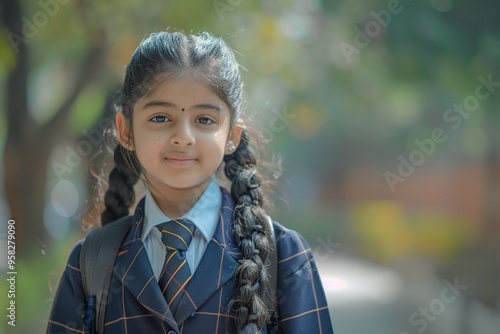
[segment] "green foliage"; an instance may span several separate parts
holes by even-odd
[[[91,128],[95,123],[99,121],[105,100],[105,96],[103,96],[102,91],[99,87],[94,86],[88,88],[80,94],[74,107],[70,122],[71,126],[75,133],[81,133],[83,130]]]
[[[30,59],[29,105],[43,110],[42,120],[47,122],[64,100],[88,51],[101,38],[105,38],[105,59],[98,75],[79,96],[69,118],[68,131],[75,139],[99,120],[107,96],[123,79],[124,69],[138,43],[152,32],[168,29],[195,33],[206,30],[224,38],[235,51],[243,70],[249,114],[259,129],[270,130],[279,112],[286,111],[292,116],[282,129],[267,133],[268,148],[284,156],[285,177],[278,181],[294,191],[290,204],[294,211],[284,209],[276,213],[276,220],[301,232],[314,248],[318,236],[330,236],[340,243],[340,247],[386,263],[400,256],[426,256],[444,261],[452,259],[471,241],[470,226],[481,226],[484,210],[459,219],[462,202],[484,203],[493,198],[479,199],[481,191],[490,196],[485,187],[457,202],[442,197],[429,213],[420,204],[437,189],[419,189],[417,184],[412,191],[390,193],[383,177],[384,171],[397,169],[399,155],[407,157],[415,147],[414,140],[428,138],[434,128],[445,128],[448,138],[405,184],[410,184],[430,170],[445,178],[449,171],[433,170],[436,165],[443,164],[454,171],[471,162],[486,168],[490,157],[500,156],[498,136],[500,89],[491,94],[455,131],[442,119],[445,111],[475,92],[479,77],[491,75],[499,82],[500,26],[497,16],[500,4],[492,0],[479,4],[469,1],[401,1],[402,9],[363,47],[356,46],[356,29],[364,30],[368,22],[376,22],[372,13],[387,9],[389,1],[308,0],[300,1],[201,0],[185,1],[88,0],[66,2],[27,42]],[[49,290],[48,275],[64,267],[72,240],[68,240],[59,250],[39,263],[27,260],[19,263],[19,303],[31,314],[19,313],[19,320],[27,332],[43,332],[29,323],[32,316],[40,323],[45,319],[54,290]],[[4,90],[6,72],[15,65],[15,54],[4,29],[0,31],[0,89]],[[36,14],[44,11],[38,1],[22,1],[26,11],[23,17],[31,23]],[[3,148],[6,126],[4,106],[0,105],[0,144]],[[340,43],[347,43],[359,49],[350,59],[343,54]],[[475,185],[475,174],[464,173],[463,179]],[[87,178],[82,178],[79,189],[86,189]],[[55,80],[39,80],[50,76],[56,76]],[[308,193],[301,184],[307,184],[311,189]],[[360,243],[351,245],[352,239]]]

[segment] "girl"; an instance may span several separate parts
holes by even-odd
[[[105,333],[268,333],[269,310],[264,300],[273,288],[268,285],[270,255],[277,253],[277,287],[275,292],[278,298],[279,333],[333,333],[325,296],[310,248],[299,234],[275,222],[270,225],[264,210],[256,159],[252,150],[250,135],[241,118],[243,85],[234,55],[223,41],[206,33],[187,36],[181,33],[160,32],[152,35],[140,44],[127,68],[123,87],[117,102],[115,125],[119,143],[114,151],[115,166],[109,177],[109,188],[104,197],[105,209],[101,216],[101,224],[106,225],[127,215],[134,200],[134,184],[141,178],[147,186],[146,196],[139,201],[132,218],[130,231],[120,243],[112,268],[94,268],[111,275],[103,322]],[[47,333],[81,333],[93,331],[89,326],[95,323],[95,299],[86,298],[79,259],[83,246],[79,242],[71,253],[54,301]],[[230,183],[230,192],[218,184],[214,175],[221,167]]]

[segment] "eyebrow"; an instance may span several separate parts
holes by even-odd
[[[208,103],[201,103],[203,104],[199,104],[192,107],[195,109],[211,109],[215,111],[220,112],[221,110],[222,109],[218,106],[214,104]]]
[[[170,102],[164,101],[151,101],[144,105],[143,109],[156,106],[167,107],[176,108],[178,107],[174,104]]]
[[[176,104],[166,101],[151,101],[144,105],[143,109],[145,109],[151,107],[157,106],[169,108],[176,108],[180,109]],[[218,112],[222,111],[220,107],[214,104],[210,103],[202,103],[191,107],[194,109],[202,110],[205,109],[210,109]]]

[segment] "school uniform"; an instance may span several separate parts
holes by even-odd
[[[158,248],[158,231],[153,228],[162,217],[154,208],[154,200],[144,205],[152,196],[148,195],[139,202],[133,216],[133,225],[121,246],[114,264],[106,311],[104,333],[185,333],[235,333],[233,322],[234,317],[228,313],[228,305],[235,293],[234,277],[241,255],[232,233],[234,203],[229,192],[211,184],[186,217],[196,222],[203,212],[214,212],[214,204],[218,218],[204,231],[199,230],[202,222],[198,222],[195,238],[186,253],[186,258],[193,274],[186,286],[179,306],[174,316],[170,310],[158,284],[158,275],[165,249]],[[278,255],[278,281],[277,289],[281,331],[285,333],[333,333],[328,307],[319,275],[310,248],[301,235],[273,221]],[[84,316],[87,307],[79,267],[79,259],[82,242],[78,242],[71,253],[57,292],[46,333],[85,333]],[[268,333],[264,327],[262,333]]]

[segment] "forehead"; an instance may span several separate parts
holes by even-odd
[[[222,110],[229,112],[229,109],[225,102],[212,90],[208,83],[186,76],[181,76],[174,78],[164,78],[160,80],[156,80],[151,87],[151,92],[144,97],[137,103],[136,107],[142,107],[150,101],[155,100],[168,102],[183,108],[188,108],[199,104],[208,103],[216,105]]]

